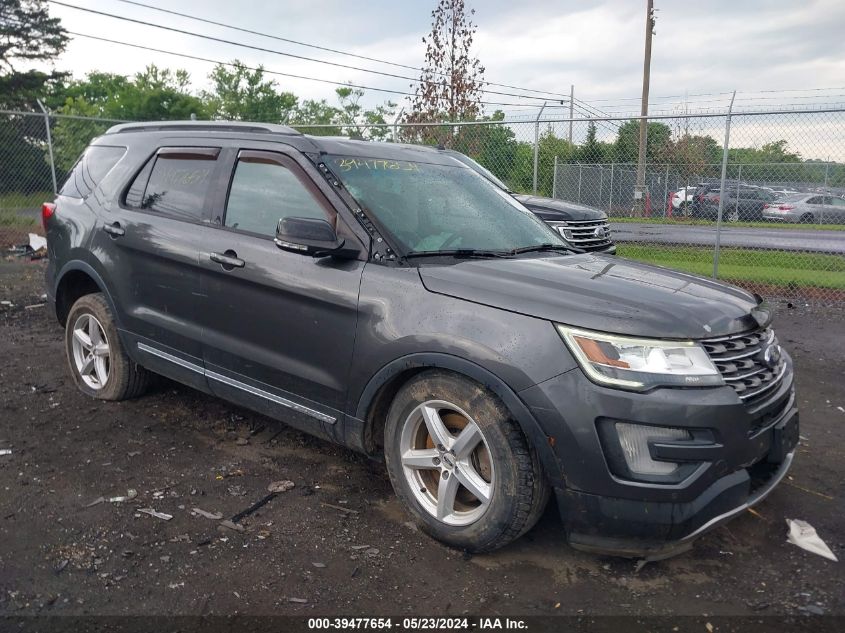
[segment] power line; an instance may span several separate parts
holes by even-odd
[[[301,60],[323,64],[355,71],[363,72],[419,83],[427,83],[437,85],[437,82],[425,81],[411,77],[369,69],[351,65],[308,57],[235,41],[155,23],[70,4],[57,0],[47,0],[57,5],[81,11],[142,25],[216,42],[245,48],[261,52],[274,54]],[[524,99],[547,100],[541,97],[481,89],[484,93],[508,96]]]
[[[245,33],[255,35],[301,46],[357,58],[369,61],[420,72],[423,72],[422,68],[367,56],[291,39],[246,28],[240,27],[147,4],[131,0],[115,0],[119,2],[145,8],[156,11]],[[482,80],[483,85],[500,87],[536,93],[542,95],[550,95],[556,97],[569,97],[565,94],[539,90],[506,84]],[[433,72],[437,75],[448,77],[448,73]]]
[[[66,31],[71,35],[118,45],[189,59],[236,68],[237,64],[185,53],[181,53],[133,43],[72,31]],[[323,83],[343,87],[348,87],[406,96],[414,96],[413,93],[344,82],[340,82],[271,70],[263,67],[259,69],[268,74]],[[511,106],[523,106],[527,104],[480,101],[482,105]],[[241,64],[239,65],[245,69],[255,71],[260,68]]]

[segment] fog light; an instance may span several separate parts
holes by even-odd
[[[649,441],[662,440],[668,441],[687,440],[693,439],[688,431],[679,428],[655,427],[636,424],[617,422],[615,427],[625,460],[631,473],[643,475],[671,475],[680,467],[678,463],[662,461],[656,461],[651,458],[648,445]]]

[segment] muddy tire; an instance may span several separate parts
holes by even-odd
[[[394,490],[406,509],[425,532],[448,545],[473,552],[482,552],[497,549],[524,534],[537,522],[547,504],[550,491],[536,455],[507,409],[493,393],[466,377],[441,370],[430,370],[416,376],[399,390],[388,412],[384,440],[386,464]]]
[[[107,302],[101,293],[83,295],[76,301],[69,312],[65,328],[65,346],[70,372],[77,387],[86,395],[103,400],[118,401],[136,397],[145,392],[151,379],[150,372],[133,362],[124,351]]]

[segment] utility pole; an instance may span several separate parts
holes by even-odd
[[[568,140],[571,147],[573,140],[573,129],[574,107],[574,85],[571,85],[570,93],[569,106],[569,120]]]
[[[641,111],[639,138],[638,160],[636,185],[634,193],[634,216],[641,216],[643,211],[646,193],[645,180],[648,114],[648,108],[652,38],[655,23],[654,14],[653,0],[647,0],[647,11],[645,29],[645,43]]]

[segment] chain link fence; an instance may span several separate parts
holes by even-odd
[[[347,133],[375,142],[403,142],[444,146],[470,155],[515,192],[558,199],[567,205],[585,205],[607,213],[619,255],[728,281],[773,299],[845,304],[845,109],[768,112],[713,113],[649,117],[645,164],[638,166],[639,122],[636,117],[554,118],[426,124],[358,125],[341,130],[337,126],[293,125],[305,133],[317,135]],[[40,206],[53,195],[88,142],[119,121],[46,114],[0,111],[0,246],[9,258],[25,252],[29,233],[40,234]]]

